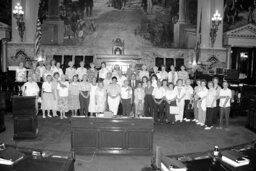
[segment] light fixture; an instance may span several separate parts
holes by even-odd
[[[20,36],[22,42],[23,42],[23,38],[25,29],[25,24],[23,16],[24,18],[24,12],[20,2],[17,2],[12,12],[14,17],[15,19],[16,17],[17,28],[19,32],[19,36]]]
[[[211,20],[211,26],[210,35],[212,44],[212,48],[213,47],[217,36],[218,28],[222,20],[221,14],[220,14],[218,10],[216,10],[214,14],[213,15],[213,16]]]

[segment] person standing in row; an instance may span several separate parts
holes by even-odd
[[[54,98],[53,102],[52,106],[53,104],[52,114],[53,112],[53,117],[56,117],[57,116],[58,104],[58,98],[57,91],[57,87],[59,83],[58,84],[59,80],[59,76],[60,77],[58,72],[56,72],[53,74],[52,87],[53,100]]]
[[[72,112],[72,116],[77,116],[77,110],[79,110],[80,109],[79,94],[80,93],[79,88],[78,77],[79,76],[75,75],[73,77],[73,82],[70,83],[69,88],[69,108]]]
[[[174,83],[172,84],[176,85],[178,79],[178,75],[173,64],[172,66],[171,64],[170,68],[170,72],[168,74],[168,83]]]
[[[143,88],[147,87],[147,83],[148,79],[145,75],[142,79],[142,80],[141,84],[142,82],[142,86]]]
[[[187,71],[186,70],[185,66],[183,64],[180,68],[180,71],[178,73],[178,79],[181,79],[183,82],[184,85],[185,81],[185,80],[189,79],[189,75]]]
[[[129,84],[128,80],[124,80],[124,84],[121,88],[121,100],[123,112],[123,115],[128,116],[130,116],[131,112],[132,96],[132,89],[129,85]]]
[[[167,66],[163,65],[161,66],[161,70],[158,75],[160,76],[157,76],[160,81],[167,80],[168,78],[168,73],[166,71],[166,67]]]
[[[225,81],[223,83],[223,89],[220,90],[219,94],[220,102],[219,107],[220,105],[220,124],[218,128],[221,129],[222,129],[223,125],[223,119],[225,116],[225,130],[227,131],[229,130],[228,126],[229,128],[229,122],[230,108],[231,104],[232,92],[228,87],[228,83],[229,82]]]
[[[43,81],[46,81],[46,78],[49,74],[52,78],[53,76],[53,74],[51,69],[51,65],[50,64],[46,64],[46,67],[44,71],[43,72]]]
[[[169,83],[169,89],[166,91],[165,96],[165,112],[167,119],[167,121],[171,123],[172,124],[174,124],[175,120],[175,116],[170,109],[171,106],[177,106],[176,100],[177,96],[177,92],[174,89],[174,85],[173,83]]]
[[[83,79],[83,77],[86,73],[87,75],[87,70],[84,66],[85,64],[82,60],[79,64],[80,66],[81,67],[77,68],[76,73],[78,76],[79,81],[82,81]]]
[[[205,130],[210,130],[213,126],[213,118],[214,118],[216,114],[216,109],[215,111],[216,106],[217,90],[213,87],[213,83],[214,82],[210,81],[208,83],[208,92],[206,98],[206,115]]]
[[[175,120],[178,121],[182,122],[183,121],[184,109],[184,101],[185,101],[184,99],[186,95],[185,88],[184,90],[183,84],[183,80],[179,79],[178,78],[177,85],[174,89],[176,92],[177,96],[177,100],[176,100],[178,108],[179,108],[179,112],[176,116],[175,114]]]
[[[53,73],[57,72],[56,63],[56,61],[54,59],[50,61],[51,69],[52,73]]]
[[[79,87],[79,94],[80,110],[80,115],[90,116],[88,114],[89,100],[91,88],[91,84],[88,82],[88,78],[86,74],[84,74],[82,80],[84,81],[80,82]]]
[[[23,83],[27,81],[26,79],[27,75],[26,71],[27,73],[27,71],[25,67],[24,68],[24,63],[22,62],[20,62],[18,68],[16,70],[16,82],[20,82]]]
[[[197,124],[201,126],[204,126],[205,125],[206,115],[206,99],[208,91],[207,87],[206,86],[206,82],[205,80],[201,80],[201,90],[198,94],[199,98],[198,105],[198,122]]]
[[[129,66],[127,70],[126,75],[128,80],[131,80],[132,75],[135,74],[136,77],[137,73],[136,64],[134,63],[130,64],[129,65]]]
[[[164,104],[163,99],[165,95],[165,91],[161,86],[161,81],[158,80],[157,83],[157,87],[155,88],[154,89],[152,93],[153,98],[154,102],[154,119],[155,123],[159,121],[162,122],[163,122],[164,118]]]
[[[43,81],[42,88],[41,100],[42,99],[41,107],[43,115],[43,118],[45,118],[46,112],[47,110],[47,115],[50,119],[52,116],[50,114],[50,110],[54,109],[53,108],[54,98],[53,98],[52,81],[52,77],[51,75],[47,75],[46,77],[46,81],[44,83]]]
[[[39,62],[39,66],[37,66],[37,68],[40,72],[40,82],[43,82],[43,74],[45,69],[46,69],[44,65],[43,61],[41,61]]]
[[[120,101],[120,97],[121,89],[120,85],[117,84],[117,79],[116,77],[112,77],[112,83],[110,84],[109,85],[107,89],[108,101],[109,110],[115,115],[117,115],[119,105]]]
[[[39,95],[39,89],[38,84],[34,81],[32,76],[30,75],[28,75],[28,81],[25,83],[24,84],[22,87],[23,96],[34,96],[38,97]]]
[[[88,80],[88,82],[92,83],[93,82],[93,78],[96,78],[97,80],[98,72],[95,68],[95,67],[94,63],[90,63],[90,69],[87,70]]]
[[[68,64],[68,66],[70,67],[66,68],[66,72],[65,73],[69,82],[72,82],[73,78],[76,74],[76,69],[74,67],[74,62],[73,61],[69,61]]]
[[[131,76],[129,81],[129,85],[132,89],[132,105],[131,110],[133,114],[136,114],[135,105],[134,101],[135,97],[134,93],[135,95],[135,89],[136,89],[138,84],[138,80],[136,79],[136,75],[133,73]]]
[[[66,81],[66,77],[65,75],[61,75],[61,78],[59,82],[57,87],[58,103],[58,109],[60,112],[60,119],[67,118],[65,113],[69,111],[68,104],[68,99],[69,87],[69,83],[70,82]]]
[[[107,88],[110,83],[111,85],[112,79],[112,73],[110,72],[108,72],[106,77],[103,81],[103,83],[106,90]]]
[[[145,115],[144,110],[144,101],[145,93],[143,88],[141,82],[138,82],[138,85],[136,89],[135,88],[134,96],[135,112],[135,116],[138,117],[140,115]]]
[[[146,65],[142,65],[142,69],[139,73],[139,80],[142,81],[143,77],[147,77],[145,78],[149,79],[149,72],[147,70],[147,66]]]
[[[187,79],[185,82],[185,87],[184,85],[185,91],[185,99],[184,97],[185,102],[184,107],[184,121],[191,121],[192,118],[193,120],[192,116],[193,118],[192,113],[193,115],[192,111],[193,95],[193,88],[192,88],[190,79]]]
[[[118,76],[116,77],[117,79],[117,84],[121,85],[120,86],[121,88],[124,84],[124,81],[128,79],[123,75],[121,70],[118,71]]]
[[[29,69],[28,73],[28,77],[31,76],[35,82],[40,82],[40,71],[37,67],[37,63],[35,62],[33,62],[32,65],[31,69]]]
[[[106,107],[106,89],[105,89],[102,81],[99,81],[98,84],[98,86],[95,91],[95,95],[96,109],[97,113],[103,113],[105,111]]]
[[[144,104],[144,112],[145,116],[153,116],[154,112],[153,109],[154,109],[153,105],[154,106],[153,96],[152,95],[154,88],[152,85],[150,80],[147,81],[147,87],[143,90],[145,91]]]
[[[99,81],[104,81],[102,80],[106,79],[108,72],[109,72],[107,68],[106,69],[106,64],[107,63],[103,62],[101,64],[101,69],[99,71]]]
[[[89,107],[90,116],[95,116],[95,115],[97,111],[96,106],[96,102],[95,95],[97,87],[98,87],[96,79],[98,78],[94,77],[92,79],[91,87],[90,96],[89,105],[88,109]]]
[[[212,80],[213,82],[213,86],[216,91],[217,91],[217,96],[216,94],[217,98],[216,103],[216,107],[214,108],[215,110],[214,114],[215,114],[213,117],[213,124],[216,125],[217,125],[218,117],[220,109],[219,105],[220,101],[219,97],[218,99],[221,88],[221,86],[219,84],[219,79],[216,77],[215,76]]]
[[[193,104],[194,110],[194,120],[192,121],[196,121],[194,122],[198,123],[198,114],[199,100],[199,96],[198,94],[201,90],[201,80],[197,79],[196,81],[196,85],[194,89],[194,106]]]

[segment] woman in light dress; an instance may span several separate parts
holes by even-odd
[[[95,98],[96,112],[99,113],[103,113],[105,111],[106,107],[106,90],[104,86],[102,81],[99,81],[98,84],[98,86],[95,91]]]
[[[55,117],[57,116],[58,104],[58,98],[57,91],[57,87],[59,83],[59,80],[60,76],[58,72],[55,72],[53,76],[52,87],[52,93],[54,98],[52,99],[54,99],[52,103],[53,109],[52,107],[53,117]]]
[[[96,80],[98,78],[94,77],[93,76],[91,87],[90,95],[89,108],[90,116],[91,116],[93,115],[94,117],[97,111],[96,106],[96,101],[95,96],[96,90],[98,86]]]
[[[177,121],[183,122],[181,121],[183,121],[184,109],[184,102],[185,94],[185,90],[183,86],[183,80],[179,79],[178,78],[177,85],[174,89],[175,90],[177,94],[177,98],[176,103],[177,101],[177,106],[179,107],[179,111],[178,115],[175,115],[176,122]]]

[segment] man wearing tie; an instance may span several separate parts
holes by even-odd
[[[129,85],[132,89],[132,113],[135,114],[135,109],[134,98],[134,94],[136,87],[137,89],[138,80],[136,80],[136,75],[134,74],[131,75],[131,80],[129,81]]]

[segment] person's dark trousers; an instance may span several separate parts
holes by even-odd
[[[91,17],[92,16],[92,12],[93,4],[89,4],[91,5],[86,6],[86,11],[87,17]]]
[[[220,100],[218,99],[216,102],[216,107],[214,109],[215,111],[213,117],[213,125],[217,125],[218,123],[218,116],[220,111],[219,104]]]
[[[122,103],[123,115],[128,116],[130,116],[131,110],[131,99],[122,99]]]
[[[88,98],[84,98],[80,93],[79,95],[80,109],[79,111],[81,116],[82,115],[88,116],[88,112],[89,100],[89,96]],[[83,93],[86,94],[86,92]]]
[[[215,108],[207,108],[206,111],[206,119],[205,124],[208,128],[209,127],[213,126],[213,117],[215,112],[216,112]]]
[[[157,103],[154,104],[154,119],[156,123],[160,118],[160,122],[163,122],[164,118],[164,101],[161,101],[163,102],[159,104]],[[158,102],[162,100],[160,99],[154,99]]]
[[[164,101],[165,105],[165,114],[168,121],[169,122],[174,123],[175,121],[175,115],[171,114],[170,113],[170,106],[176,106],[176,101],[172,101],[170,104],[166,101]]]
[[[185,100],[184,109],[184,116],[183,117],[187,119],[193,119],[191,107],[190,100]]]
[[[224,126],[223,125],[223,118],[225,115],[225,125],[227,129],[229,125],[229,119],[230,111],[230,107],[227,107],[223,108],[225,107],[220,107],[220,127]]]
[[[119,104],[117,115],[123,115],[123,111],[122,102],[120,103]]]
[[[154,106],[153,108],[154,104],[152,95],[148,95],[150,94],[146,95],[145,94],[144,101],[144,112],[145,116],[152,116],[153,114],[153,110]]]

